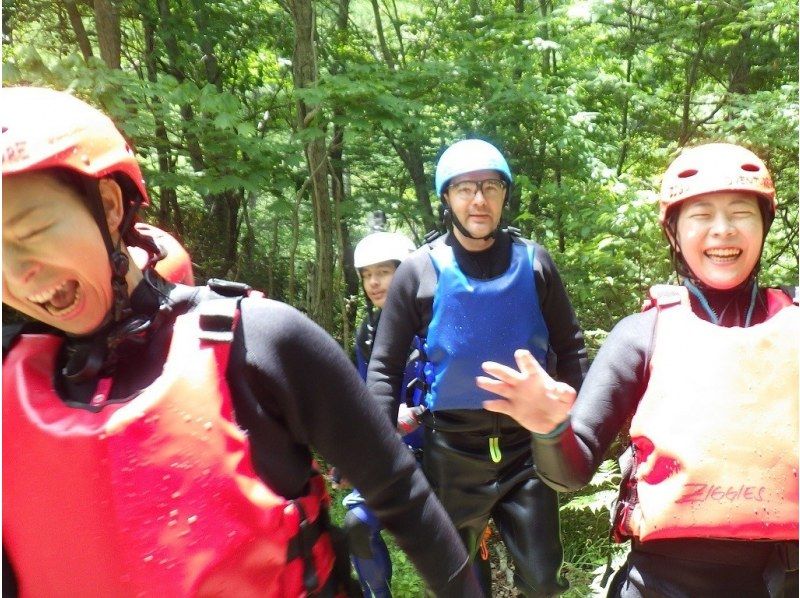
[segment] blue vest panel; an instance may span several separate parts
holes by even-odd
[[[540,308],[533,269],[535,246],[513,242],[510,268],[502,276],[487,280],[476,280],[467,277],[458,266],[451,247],[442,243],[433,247],[430,254],[438,279],[433,301],[433,315],[429,325],[425,348],[427,358],[426,377],[429,385],[425,403],[431,411],[455,409],[482,409],[482,401],[499,397],[476,387],[475,377],[483,374],[481,364],[485,361],[494,361],[516,368],[513,352],[520,348],[528,348],[544,368],[550,339]]]

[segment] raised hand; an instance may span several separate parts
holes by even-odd
[[[566,383],[556,381],[548,375],[528,350],[518,349],[514,355],[519,371],[507,366],[494,362],[483,362],[482,369],[492,377],[482,376],[476,377],[476,384],[480,388],[505,398],[485,401],[482,406],[487,410],[510,416],[527,429],[535,433],[546,434],[553,430],[566,419],[576,398],[576,391]]]

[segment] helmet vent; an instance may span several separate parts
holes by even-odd
[[[744,163],[746,164],[741,165],[741,169],[745,171],[752,172],[756,172],[760,171],[760,167],[758,165],[749,163]]]
[[[680,178],[688,178],[693,176],[697,174],[699,172],[695,169],[687,169],[678,174],[679,179]]]

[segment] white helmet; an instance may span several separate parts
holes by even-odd
[[[396,261],[401,262],[416,249],[414,243],[403,234],[390,232],[375,232],[364,237],[356,246],[354,252],[354,268],[359,269],[386,261]]]

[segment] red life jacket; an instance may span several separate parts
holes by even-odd
[[[658,311],[648,387],[631,422],[630,433],[634,456],[633,473],[616,519],[616,538],[632,537],[644,540],[675,538],[708,538],[758,540],[790,540],[798,538],[798,347],[800,311],[782,291],[767,289],[769,320],[748,328],[724,328],[702,320],[692,312],[686,288],[664,286],[651,288],[651,296]]]
[[[20,596],[154,596],[165,598],[181,596],[292,597],[309,595],[323,586],[331,573],[334,557],[329,535],[321,532],[329,499],[320,475],[311,478],[309,495],[290,501],[278,495],[254,473],[247,434],[235,424],[228,383],[225,378],[237,309],[236,299],[204,301],[196,311],[177,317],[168,356],[160,377],[130,400],[107,402],[108,380],[102,380],[90,405],[66,404],[53,388],[54,365],[62,340],[53,335],[26,335],[21,338],[3,363],[3,542],[17,574]]]

